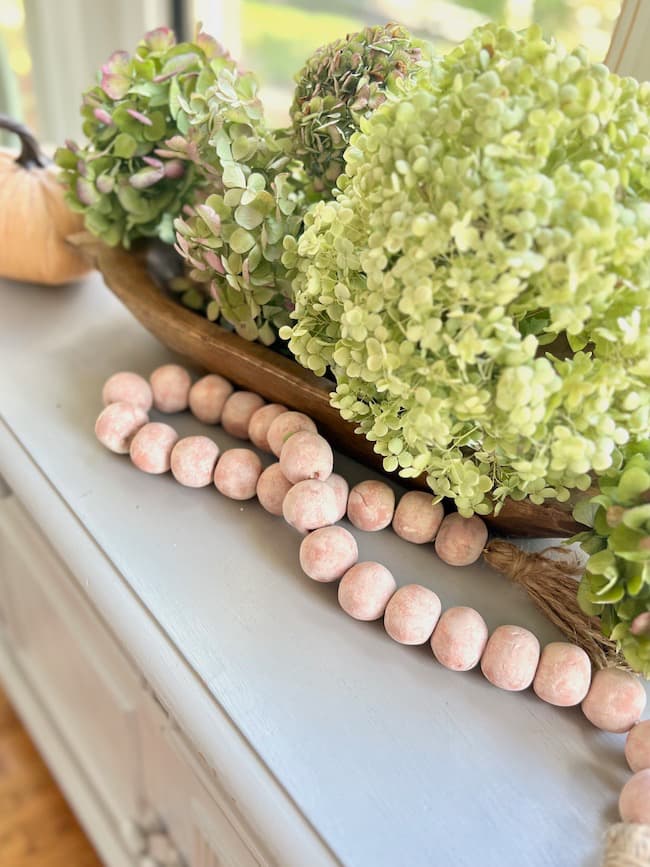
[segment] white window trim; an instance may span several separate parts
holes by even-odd
[[[616,25],[605,62],[611,70],[621,75],[632,76],[640,80],[650,80],[650,53],[648,49],[650,42],[650,0],[624,0],[619,18]]]

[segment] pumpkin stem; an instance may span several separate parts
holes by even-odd
[[[42,168],[46,166],[51,162],[42,152],[40,146],[34,136],[24,125],[5,115],[0,114],[0,130],[5,130],[17,135],[21,144],[21,151],[16,160],[17,164],[24,168],[30,168],[37,167]]]

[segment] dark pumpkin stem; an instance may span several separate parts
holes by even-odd
[[[0,130],[5,130],[17,135],[21,144],[21,151],[16,160],[17,164],[24,168],[42,168],[48,165],[51,161],[43,154],[37,141],[31,132],[24,125],[13,119],[5,115],[0,114]]]

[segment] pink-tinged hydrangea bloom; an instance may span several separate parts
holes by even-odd
[[[164,51],[170,48],[176,44],[176,40],[174,32],[169,28],[164,26],[152,30],[145,34],[143,41],[151,51]]]
[[[131,83],[129,72],[129,65],[130,61],[129,54],[124,51],[116,51],[111,55],[106,64],[102,65],[101,89],[112,99],[120,99],[124,97],[128,91]]]

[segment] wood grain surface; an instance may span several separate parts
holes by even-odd
[[[3,692],[0,690],[0,866],[5,867],[103,867]]]
[[[382,458],[373,451],[372,443],[355,433],[355,426],[345,421],[329,401],[332,382],[317,377],[293,361],[258,343],[247,341],[179,304],[175,299],[158,288],[148,272],[144,258],[120,248],[110,248],[86,232],[70,238],[102,273],[106,284],[140,322],[166,346],[185,357],[194,365],[225,376],[242,388],[258,392],[268,400],[286,405],[310,415],[330,442],[342,452],[382,472]],[[488,516],[485,520],[498,532],[519,536],[559,538],[569,536],[584,529],[573,520],[569,506],[550,502],[542,506],[507,500],[498,516]],[[408,486],[427,490],[425,477],[401,481]]]

